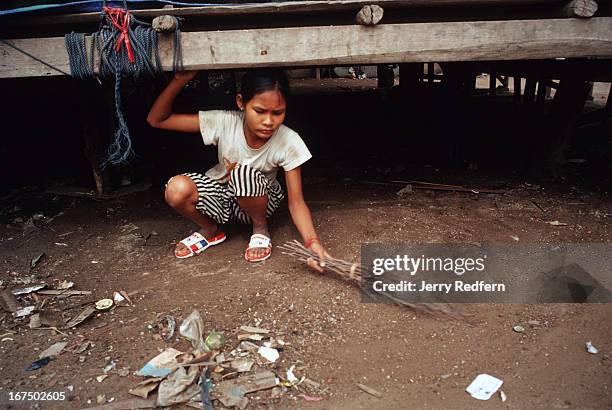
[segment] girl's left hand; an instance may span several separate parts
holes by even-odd
[[[310,246],[309,249],[318,256],[320,262],[318,263],[312,258],[307,258],[307,265],[312,268],[321,273],[322,273],[325,266],[325,260],[330,257],[330,256],[322,245],[318,241],[314,241]]]

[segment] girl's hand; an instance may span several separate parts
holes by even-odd
[[[319,259],[319,264],[312,258],[307,258],[307,265],[312,268],[321,273],[322,273],[325,266],[325,260],[330,257],[330,256],[318,240],[314,241],[310,245],[308,249],[317,255]]]
[[[193,79],[199,72],[199,70],[187,70],[185,71],[179,71],[175,72],[174,76],[174,80],[175,79],[186,84],[187,83]]]

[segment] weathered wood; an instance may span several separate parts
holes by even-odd
[[[495,96],[496,94],[497,77],[497,73],[494,71],[493,70],[490,74],[489,81],[489,95],[491,96]]]
[[[167,15],[163,15],[154,18],[152,24],[153,29],[157,32],[174,32],[178,27],[178,20],[173,16]]]
[[[361,25],[376,25],[382,20],[384,12],[383,8],[377,5],[366,5],[358,12],[356,18],[356,22]]]
[[[522,79],[520,75],[516,73],[513,77],[513,81],[514,91],[513,93],[515,102],[519,102],[521,98],[521,85]]]
[[[339,65],[441,61],[500,60],[535,59],[566,57],[612,57],[612,17],[599,17],[584,20],[569,19],[391,24],[365,28],[359,25],[196,32],[187,32],[182,35],[183,61],[185,69],[216,69],[273,66]],[[58,73],[5,45],[0,43],[0,78],[57,75]],[[63,38],[10,40],[13,44],[63,70],[68,71],[68,60]],[[160,54],[165,70],[172,70],[172,39],[160,35]]]
[[[394,84],[394,73],[392,68],[387,64],[381,64],[377,66],[377,85],[379,89],[390,89]]]
[[[111,190],[111,181],[110,168],[103,169],[102,165],[105,155],[105,142],[109,138],[104,138],[103,131],[106,128],[102,126],[100,119],[101,112],[97,103],[100,98],[100,94],[101,90],[96,90],[97,82],[94,84],[91,82],[81,82],[75,83],[75,88],[76,100],[80,101],[75,103],[79,113],[79,120],[81,125],[81,129],[85,143],[85,155],[90,163],[92,170],[97,193],[101,195],[108,194]]]
[[[525,85],[523,101],[526,104],[530,104],[534,102],[535,95],[537,82],[536,78],[532,76],[526,78],[526,85]]]
[[[409,9],[427,7],[495,6],[520,6],[542,4],[552,4],[559,3],[559,0],[373,0],[325,0],[321,1],[300,1],[261,3],[257,4],[215,5],[203,7],[183,7],[171,9],[154,9],[134,10],[133,14],[139,18],[152,18],[163,15],[169,15],[185,17],[218,16],[233,16],[257,14],[276,14],[326,12],[346,10],[358,10],[365,5],[376,4],[385,8],[404,9]],[[99,12],[91,12],[41,17],[27,16],[28,24],[39,25],[62,24],[68,23],[73,24],[98,22],[100,18]]]
[[[423,65],[420,63],[407,63],[399,65],[399,72],[400,88],[405,91],[411,90],[417,87],[422,75],[423,71]]]
[[[562,167],[565,162],[567,153],[571,146],[574,131],[579,117],[583,110],[584,106],[589,90],[589,84],[579,74],[563,78],[560,83],[559,88],[553,100],[549,114],[549,139],[550,143],[549,148],[548,163],[552,168],[554,178],[562,178]]]
[[[562,14],[568,17],[586,18],[590,18],[596,13],[598,9],[598,3],[594,0],[571,0],[568,4],[564,6],[562,10]]]

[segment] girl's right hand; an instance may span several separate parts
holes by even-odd
[[[199,70],[186,70],[184,71],[179,71],[175,72],[174,76],[174,80],[175,79],[186,84],[188,82],[192,80],[199,72]]]

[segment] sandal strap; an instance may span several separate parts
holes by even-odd
[[[197,249],[208,246],[208,241],[204,237],[203,235],[196,231],[188,237],[180,241],[180,243],[182,243],[186,246],[191,249],[193,249],[194,244],[196,249]]]
[[[270,247],[271,242],[270,238],[264,235],[260,234],[253,234],[250,239],[248,247],[248,249],[257,248],[266,248]]]

